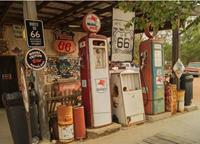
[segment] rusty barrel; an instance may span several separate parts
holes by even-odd
[[[57,109],[58,123],[60,125],[69,125],[73,124],[73,111],[72,106],[60,105],[60,107],[59,105]]]
[[[165,110],[171,112],[171,111],[172,107],[171,109],[172,105],[171,94],[170,84],[166,84],[168,85],[165,85]]]
[[[73,108],[74,124],[74,130],[75,138],[78,139],[84,139],[86,136],[86,129],[85,122],[84,107],[82,106],[78,106]]]
[[[57,111],[58,121],[58,125],[59,141],[62,142],[69,142],[73,140],[74,140],[74,134],[73,117],[73,110],[72,106],[60,105],[59,107],[58,105]]]
[[[177,99],[178,111],[180,112],[184,112],[184,105],[185,91],[183,90],[178,90],[177,93]]]
[[[170,87],[171,102],[171,110],[172,114],[175,114],[177,111],[177,86],[175,84],[171,84]]]

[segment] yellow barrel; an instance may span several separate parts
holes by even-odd
[[[184,101],[185,91],[183,90],[178,90],[177,93],[177,99],[178,111],[180,112],[184,112]]]
[[[59,105],[57,109],[58,123],[60,125],[69,125],[73,124],[73,111],[72,106],[60,105],[60,107]]]

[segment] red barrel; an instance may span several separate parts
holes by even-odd
[[[73,108],[74,124],[74,134],[76,139],[82,139],[86,137],[86,129],[85,122],[84,107],[82,106],[77,106],[79,107],[75,107]]]

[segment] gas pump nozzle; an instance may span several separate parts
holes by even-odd
[[[143,69],[145,65],[145,61],[147,58],[147,51],[143,51],[145,52],[142,52],[140,56],[141,60],[141,67],[140,65],[141,71]]]

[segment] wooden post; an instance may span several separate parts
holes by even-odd
[[[0,39],[3,39],[3,26],[0,26]]]
[[[172,69],[174,65],[177,61],[180,56],[180,42],[179,27],[179,23],[175,30],[172,30]],[[180,89],[180,81],[176,76],[174,72],[173,73],[173,83],[177,85],[177,89]]]
[[[49,133],[49,129],[47,113],[46,104],[46,99],[42,86],[39,82],[39,81],[42,71],[33,71],[33,73],[35,77],[35,88],[37,92],[39,101],[39,105],[38,109],[39,115],[40,127],[41,135],[43,139],[50,139]],[[24,1],[23,4],[23,9],[24,19],[30,19],[37,20],[37,15],[36,2],[34,1]]]

